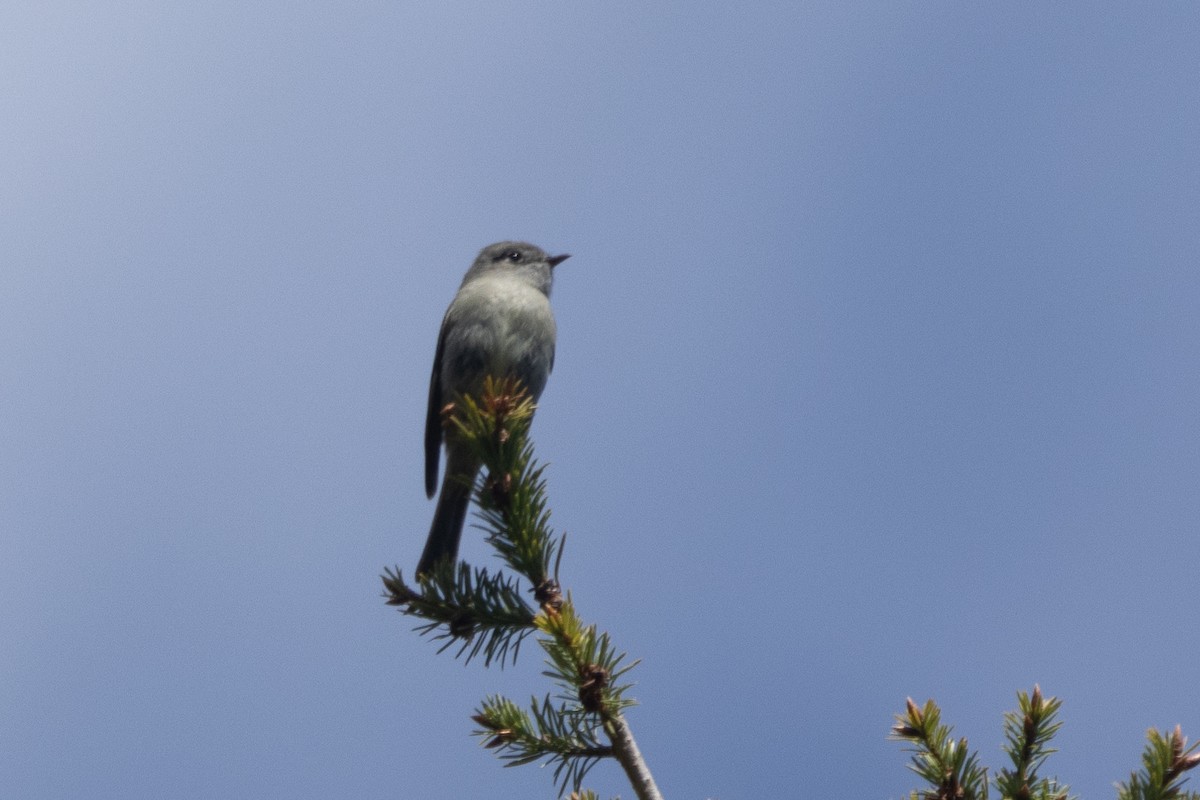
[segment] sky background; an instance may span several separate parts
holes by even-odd
[[[1147,727],[1200,733],[1196,606],[1200,540],[1200,6],[1173,4],[747,3],[389,2],[353,4],[7,2],[0,12],[0,796],[18,798],[388,798],[555,797],[549,770],[504,769],[469,733],[477,703],[496,691],[523,702],[548,690],[536,646],[503,672],[443,656],[380,598],[382,569],[415,566],[434,507],[423,495],[422,439],[428,376],[440,317],[477,250],[495,239],[522,238],[574,257],[557,271],[558,357],[534,427],[557,527],[570,533],[562,573],[585,619],[597,621],[639,665],[629,721],[667,798],[901,797],[916,785],[887,729],[907,697],[932,698],[993,769],[1003,766],[1001,716],[1033,683],[1066,700],[1059,753],[1047,767],[1086,798],[1104,798],[1137,766]],[[604,797],[633,795],[616,766],[601,766],[587,780]],[[475,564],[497,563],[470,529],[462,553]]]

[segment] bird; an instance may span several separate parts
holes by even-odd
[[[416,570],[418,576],[430,574],[441,561],[455,562],[475,478],[481,465],[451,427],[443,426],[444,413],[459,395],[481,396],[485,377],[518,379],[536,403],[541,395],[555,362],[556,325],[549,301],[555,268],[570,255],[550,255],[535,245],[518,241],[502,241],[483,247],[465,276],[441,323],[431,375],[425,431],[425,489],[431,499],[437,489],[440,451],[445,444],[447,462],[430,530]]]

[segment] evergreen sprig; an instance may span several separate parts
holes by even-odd
[[[891,733],[893,738],[912,743],[913,758],[910,767],[933,788],[910,793],[912,800],[987,800],[986,769],[979,766],[976,754],[968,752],[966,739],[954,741],[950,738],[951,728],[941,722],[940,711],[931,699],[921,709],[909,698],[905,714],[899,715]],[[1056,698],[1043,696],[1037,685],[1031,693],[1018,692],[1018,709],[1005,714],[1005,748],[1013,767],[1001,770],[993,782],[1004,800],[1073,800],[1066,785],[1053,778],[1039,777],[1037,773],[1056,750],[1048,746],[1062,725],[1057,718],[1063,702]],[[1118,800],[1200,800],[1200,793],[1183,791],[1188,772],[1200,765],[1200,743],[1189,746],[1178,725],[1170,734],[1165,735],[1154,729],[1148,731],[1142,770],[1132,774],[1128,783],[1118,784]]]
[[[913,754],[909,768],[924,779],[932,788],[921,792],[913,791],[910,796],[914,800],[987,800],[987,781],[986,768],[980,766],[977,754],[970,751],[966,737],[956,741],[951,738],[952,728],[941,723],[940,710],[931,699],[921,709],[909,697],[905,714],[896,716],[897,721],[890,732],[893,738],[911,743],[910,750]]]
[[[546,675],[558,683],[559,694],[533,701],[527,713],[505,697],[489,697],[473,717],[486,747],[496,749],[507,767],[539,761],[554,765],[555,782],[581,800],[598,797],[580,787],[585,774],[603,758],[619,760],[640,800],[662,800],[620,711],[634,703],[625,696],[630,685],[615,682],[634,666],[613,645],[608,635],[581,621],[570,598],[565,598],[558,581],[564,539],[550,529],[544,468],[537,463],[527,434],[535,407],[518,382],[487,379],[481,398],[458,397],[445,420],[457,441],[467,443],[485,468],[474,482],[474,498],[486,537],[508,569],[528,580],[531,588],[523,591],[520,579],[446,562],[419,577],[416,588],[405,583],[398,569],[384,571],[387,602],[422,621],[416,629],[442,643],[439,653],[458,643],[457,655],[470,659],[482,654],[486,664],[515,660],[523,637],[536,630],[547,657]],[[531,590],[534,603],[525,600]]]
[[[580,713],[566,705],[555,706],[549,696],[540,701],[535,697],[531,702],[530,714],[525,712],[509,699],[498,696],[488,697],[473,719],[480,727],[475,734],[484,738],[484,747],[497,749],[506,766],[516,766],[543,760],[554,767],[554,781],[563,791],[570,784],[577,793],[586,774],[600,759],[613,756],[612,747],[603,743],[599,737],[602,731],[598,718]]]
[[[534,622],[547,637],[539,639],[539,643],[546,651],[550,668],[542,673],[557,682],[563,690],[562,700],[578,703],[585,710],[606,718],[635,703],[623,696],[631,685],[614,683],[639,662],[633,662],[621,667],[626,654],[616,652],[607,633],[598,633],[595,625],[585,626],[575,612],[574,606],[569,598],[558,612],[539,615]]]
[[[1058,751],[1047,746],[1063,724],[1056,718],[1063,702],[1057,698],[1045,698],[1036,684],[1032,693],[1018,692],[1018,710],[1005,712],[1005,749],[1014,765],[1012,769],[1002,769],[995,779],[995,785],[1001,796],[1007,800],[1070,800],[1068,786],[1059,785],[1056,778],[1039,778],[1037,772],[1051,754]]]
[[[1186,773],[1200,765],[1200,742],[1188,745],[1180,727],[1176,727],[1170,734],[1164,735],[1156,729],[1150,729],[1147,734],[1148,741],[1142,757],[1143,766],[1142,770],[1131,774],[1129,782],[1118,784],[1118,800],[1200,800],[1200,793],[1182,790],[1188,777]]]
[[[476,480],[475,493],[481,528],[501,559],[514,571],[528,577],[536,588],[555,578],[562,551],[561,539],[554,536],[549,524],[544,467],[537,463],[527,433],[534,407],[527,394],[510,386],[501,385],[492,387],[496,393],[485,392],[482,403],[476,404],[472,398],[464,398],[461,414],[451,418],[459,437],[470,442],[489,471]]]
[[[467,663],[482,653],[486,667],[495,661],[503,665],[509,658],[514,664],[523,638],[535,630],[533,609],[524,598],[518,581],[501,574],[489,574],[486,569],[472,569],[467,565],[442,562],[428,575],[421,578],[422,591],[416,591],[404,582],[399,569],[386,569],[383,579],[387,604],[399,606],[404,613],[427,620],[415,628],[422,634],[443,642],[438,652],[442,652],[458,643],[457,657],[464,656]]]

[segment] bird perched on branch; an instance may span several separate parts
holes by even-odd
[[[556,327],[549,300],[555,267],[570,256],[551,256],[536,246],[524,242],[504,241],[484,247],[466,274],[444,317],[439,334],[430,384],[425,435],[425,485],[429,498],[436,492],[441,445],[446,442],[447,464],[428,538],[417,568],[417,574],[428,574],[440,560],[455,560],[479,463],[468,446],[456,439],[454,428],[443,426],[443,416],[452,410],[455,397],[463,394],[479,398],[486,377],[518,379],[536,402],[542,393],[554,363]]]

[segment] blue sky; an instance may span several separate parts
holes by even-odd
[[[558,527],[570,533],[563,575],[585,617],[599,622],[640,664],[630,722],[667,797],[900,797],[914,785],[886,731],[907,697],[933,698],[990,765],[1001,767],[1001,713],[1036,682],[1067,702],[1053,771],[1086,798],[1103,797],[1137,765],[1145,728],[1175,726],[1200,737],[1196,623],[1200,465],[1200,223],[1200,13],[1194,5],[836,3],[143,4],[7,3],[0,11],[0,357],[0,795],[31,798],[402,797],[555,796],[546,770],[506,770],[468,734],[475,705],[494,691],[520,700],[547,690],[535,648],[503,673],[441,657],[379,598],[382,568],[414,566],[434,507],[422,493],[422,423],[437,324],[465,269],[483,244],[512,236],[570,254],[555,288],[559,357],[534,428]],[[631,794],[616,768],[600,767],[587,782],[606,796]],[[463,556],[489,564],[488,550],[469,530]]]

